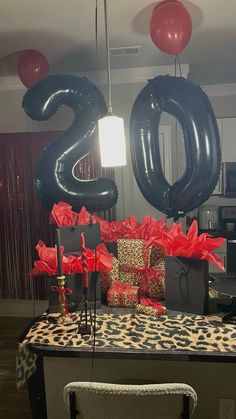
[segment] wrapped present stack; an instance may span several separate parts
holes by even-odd
[[[106,270],[100,270],[99,276],[101,285],[102,301],[107,301],[109,305],[120,306],[132,306],[137,303],[140,296],[151,297],[157,299],[164,299],[165,295],[165,258],[164,253],[160,245],[149,245],[150,240],[161,236],[163,231],[167,230],[165,220],[157,220],[149,216],[144,217],[140,224],[135,216],[128,217],[123,221],[116,221],[110,222],[90,213],[83,207],[79,214],[73,213],[71,206],[63,202],[59,202],[53,206],[52,212],[50,218],[51,223],[59,227],[71,225],[83,225],[93,223],[100,223],[101,239],[104,244],[108,243],[117,248],[116,255],[109,253],[112,258],[112,267],[110,271]],[[131,285],[134,289],[129,288]]]
[[[167,231],[167,227],[164,220],[156,220],[149,216],[144,217],[141,223],[138,223],[136,217],[131,216],[122,221],[115,221],[110,223],[106,221],[101,221],[101,235],[104,241],[116,243],[117,248],[116,257],[113,254],[113,267],[110,272],[100,274],[103,293],[105,295],[109,292],[107,300],[109,305],[132,306],[133,300],[128,302],[127,295],[125,301],[121,297],[119,303],[115,302],[110,296],[118,292],[122,293],[122,286],[118,287],[118,283],[121,285],[127,285],[135,287],[138,297],[145,296],[160,300],[165,299],[165,256],[162,246],[156,244],[152,245],[150,241],[161,237],[163,231]]]
[[[117,241],[118,251],[118,255],[120,278],[121,283],[128,283],[139,287],[139,294],[163,299],[165,294],[165,286],[164,282],[165,276],[165,260],[163,251],[161,247],[158,248],[153,246],[147,247],[144,239],[120,239]]]

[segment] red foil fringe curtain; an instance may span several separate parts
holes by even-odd
[[[34,184],[34,174],[40,154],[45,147],[59,132],[23,133],[0,134],[0,151],[1,155],[0,168],[0,298],[11,299],[47,299],[46,277],[32,278],[28,275],[33,266],[33,262],[37,257],[35,246],[40,238],[49,246],[53,245],[48,220],[49,214],[47,210],[41,206]],[[104,171],[96,170],[94,154],[90,154],[78,163],[75,169],[75,175],[86,180],[98,176],[114,177],[112,169]],[[108,220],[114,219],[114,212],[110,210],[103,215]]]

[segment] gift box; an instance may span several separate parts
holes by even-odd
[[[118,247],[118,255],[120,275],[120,281],[123,283],[128,283],[132,285],[140,287],[140,295],[150,295],[151,297],[164,298],[165,294],[165,260],[163,250],[160,246],[154,246],[146,247],[146,244],[145,240],[139,239],[121,239],[117,241]]]
[[[153,298],[157,298],[161,300],[163,300],[165,297],[165,270],[156,270],[156,274],[154,275],[150,275],[148,278],[148,295]]]
[[[150,246],[150,257],[149,255],[150,260],[149,264],[151,268],[152,268],[156,271],[156,275],[150,275],[148,278],[148,295],[153,298],[164,299],[165,297],[165,257],[164,252],[162,247],[158,246]]]
[[[128,283],[122,283],[118,281],[113,284],[113,286],[108,290],[107,297],[108,305],[114,307],[135,307],[138,303],[138,287],[132,285]]]
[[[140,239],[120,239],[117,241],[118,251],[118,259],[120,264],[119,268],[120,272],[120,282],[124,283],[128,283],[135,286],[140,286],[144,279],[144,268],[148,266],[148,254],[146,253],[146,260],[145,262],[144,247],[144,240]]]
[[[158,317],[164,315],[166,311],[165,306],[164,307],[161,303],[149,298],[142,298],[141,297],[140,302],[136,307],[138,313],[150,316]]]
[[[68,305],[69,312],[73,312],[82,309],[84,305],[84,301],[83,284],[82,274],[72,274],[66,275],[65,284],[65,289],[66,301]],[[100,283],[97,272],[90,272],[88,280],[88,290],[87,299],[89,308],[94,308],[94,301],[96,301],[96,308],[101,308],[101,290]],[[51,276],[47,278],[48,292],[48,309],[50,313],[60,313],[59,292],[56,276]]]
[[[199,259],[171,256],[166,256],[166,263],[165,279],[166,291],[166,308],[174,310],[198,314],[208,314],[209,298],[208,264],[208,261]]]
[[[118,281],[119,281],[119,263],[118,259],[114,256],[112,256],[112,268],[110,272],[102,271],[99,272],[99,276],[101,285],[101,297],[102,301],[106,302],[107,300],[107,294],[108,290],[112,285],[114,283]]]

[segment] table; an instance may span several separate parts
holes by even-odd
[[[20,351],[28,350],[28,354],[24,354],[22,358],[27,359],[30,370],[23,377],[21,361],[23,352],[18,357],[18,374],[18,381],[27,378],[32,408],[32,415],[33,419],[47,418],[45,392],[45,367],[50,361],[52,365],[67,363],[69,359],[106,360],[107,364],[122,360],[129,362],[137,361],[168,362],[177,361],[182,363],[188,361],[232,364],[236,362],[236,326],[229,324],[222,324],[220,316],[208,316],[194,315],[167,311],[167,314],[158,318],[148,317],[131,310],[105,308],[97,311],[95,337],[78,335],[76,321],[66,324],[49,324],[47,314],[43,315],[34,322],[21,338]],[[34,375],[29,375],[34,371]]]

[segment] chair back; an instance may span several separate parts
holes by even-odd
[[[71,382],[64,387],[64,398],[68,411],[69,409],[71,419],[170,419],[189,419],[193,412],[197,403],[197,397],[196,393],[192,387],[186,384],[178,383],[152,384],[144,385],[134,385],[87,382]]]

